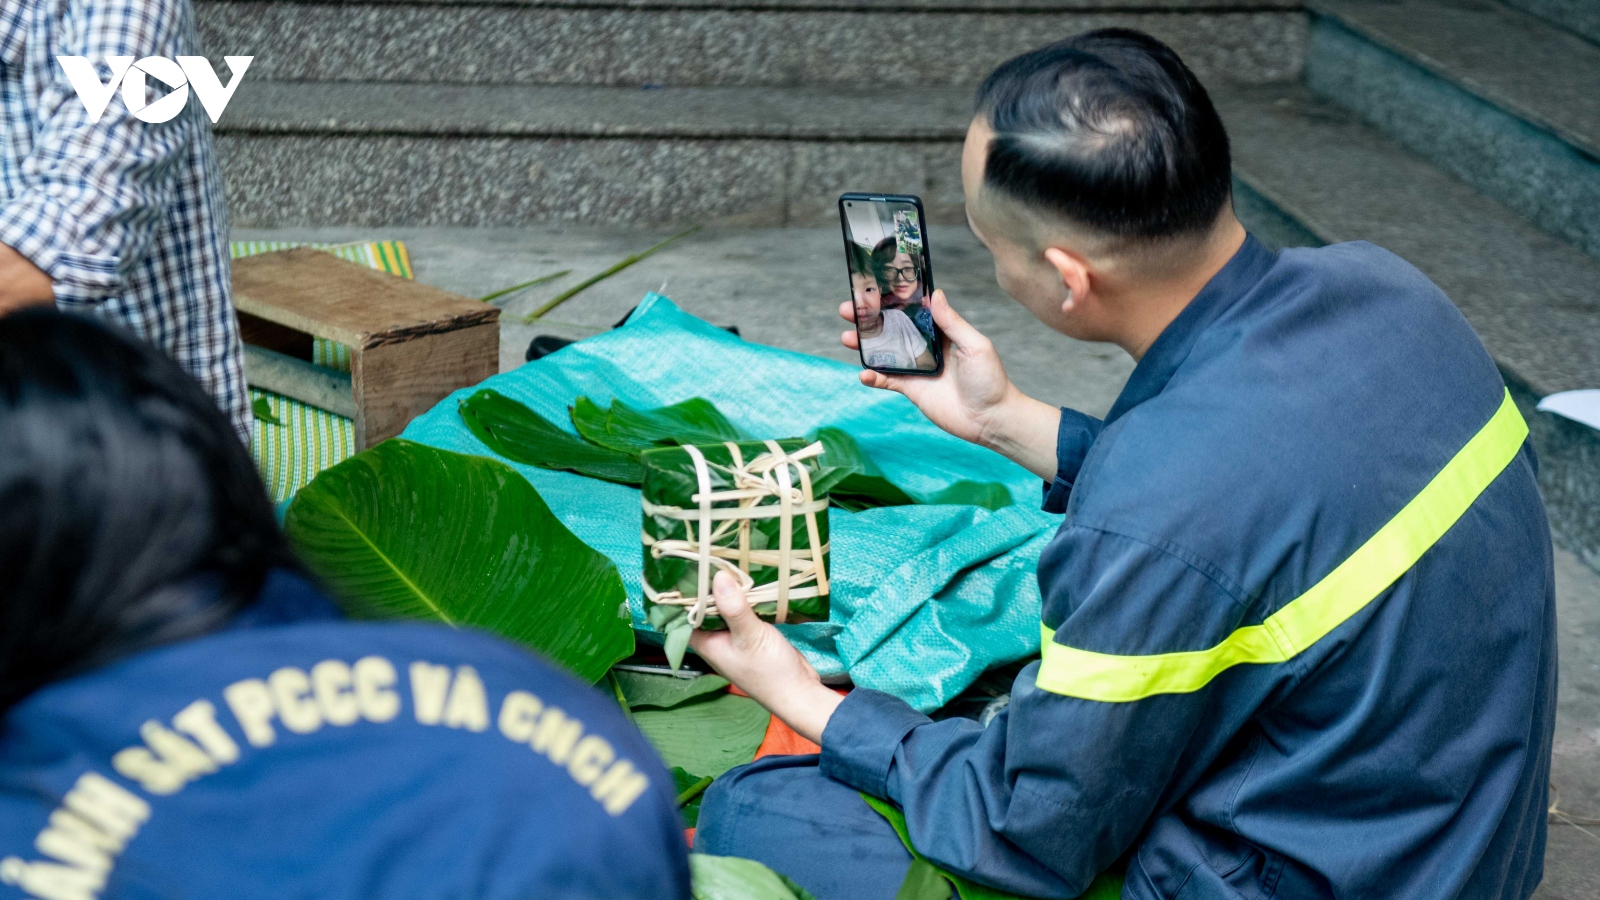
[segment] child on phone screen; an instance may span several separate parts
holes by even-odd
[[[864,365],[874,368],[917,369],[933,369],[933,359],[926,340],[908,315],[901,310],[883,308],[881,291],[875,276],[869,273],[852,272],[851,278],[860,350]]]

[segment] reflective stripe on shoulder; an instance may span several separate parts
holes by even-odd
[[[1057,694],[1104,702],[1129,702],[1160,694],[1187,693],[1201,689],[1222,671],[1239,664],[1282,663],[1294,657],[1372,602],[1414,565],[1429,548],[1441,538],[1515,457],[1529,432],[1508,391],[1498,411],[1450,462],[1392,519],[1321,581],[1258,625],[1241,627],[1209,650],[1138,656],[1125,656],[1093,652],[1055,643],[1053,630],[1042,625],[1042,661],[1037,674],[1038,687]]]

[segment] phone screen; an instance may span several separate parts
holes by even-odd
[[[844,194],[839,201],[852,303],[863,367],[893,374],[937,375],[942,369],[942,347],[930,307],[933,288],[925,222],[921,200],[914,196],[892,195]]]

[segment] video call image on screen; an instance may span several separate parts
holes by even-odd
[[[916,205],[906,202],[846,200],[844,206],[846,249],[862,362],[867,368],[934,372],[939,366],[925,269],[924,234]]]

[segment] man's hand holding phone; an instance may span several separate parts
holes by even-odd
[[[944,338],[944,369],[938,376],[894,375],[863,368],[860,381],[870,387],[896,391],[907,397],[931,422],[956,437],[997,451],[1047,480],[1053,479],[1057,467],[1056,444],[1060,410],[1024,394],[1012,383],[992,343],[951,308],[942,290],[935,290],[930,305],[933,318]],[[859,350],[859,336],[854,328],[841,334],[844,347]],[[853,325],[856,320],[851,302],[844,302],[839,309],[840,316]]]
[[[1026,396],[1012,383],[992,343],[951,309],[943,292],[922,293],[931,286],[920,204],[914,197],[879,198],[846,193],[840,202],[852,297],[839,306],[839,315],[853,326],[842,335],[842,343],[862,357],[862,384],[903,393],[938,427],[964,440],[994,449],[1049,481],[1055,476],[1060,410]],[[820,743],[828,721],[841,699],[822,684],[814,669],[777,629],[754,615],[736,581],[719,573],[713,586],[728,629],[722,632],[694,631],[689,644],[715,669],[806,738]],[[871,205],[892,202],[903,207],[891,219]],[[872,230],[867,241],[857,241],[852,229],[852,210],[864,231]],[[863,329],[868,342],[876,346],[871,353],[862,351]],[[882,235],[885,221],[893,221],[894,234]],[[893,335],[884,320],[891,312],[895,318]],[[890,293],[896,300],[884,311]]]

